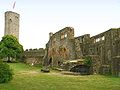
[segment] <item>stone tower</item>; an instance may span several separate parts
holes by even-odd
[[[15,36],[19,41],[19,14],[16,13],[11,11],[7,11],[6,13],[5,11],[5,30],[4,35],[12,35]]]

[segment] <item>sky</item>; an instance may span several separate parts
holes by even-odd
[[[19,40],[22,45],[23,45],[24,49],[37,48],[45,48],[45,46],[49,39],[49,33],[52,32],[54,33],[66,27],[73,27],[75,32],[75,37],[80,36],[85,34],[89,34],[92,36],[93,36],[108,30],[111,28],[119,28],[120,26],[120,0],[4,0],[0,0],[0,39],[3,37],[4,33],[4,13],[7,11],[11,11],[16,12],[20,14],[20,31]],[[16,3],[14,8],[13,10],[13,5],[15,1],[16,1]]]

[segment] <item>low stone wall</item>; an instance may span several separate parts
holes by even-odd
[[[37,64],[43,64],[43,59],[45,52],[46,51],[42,48],[38,49],[31,49],[24,51],[24,62],[32,65]]]
[[[40,64],[42,65],[43,63],[43,59],[42,58],[38,58],[32,57],[34,58],[27,58],[25,59],[25,63],[33,65]]]
[[[101,66],[100,69],[100,74],[107,75],[111,74],[111,70],[110,65],[106,64],[105,64]]]
[[[112,75],[117,76],[119,76],[120,78],[120,56],[115,56],[117,57],[113,57],[112,64],[112,69],[111,72],[112,70]]]

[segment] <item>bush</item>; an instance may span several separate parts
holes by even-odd
[[[13,75],[12,68],[11,70],[8,64],[1,61],[0,62],[0,83],[4,83],[9,81],[12,80],[13,76]]]
[[[92,60],[90,56],[86,56],[84,62],[85,65],[87,66],[91,66],[92,64]]]

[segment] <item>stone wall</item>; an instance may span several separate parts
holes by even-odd
[[[31,49],[24,51],[24,58],[25,60],[24,61],[29,64],[41,64],[42,66],[43,62],[43,58],[45,53],[45,50],[42,48],[38,49]]]
[[[111,58],[113,59],[112,64],[112,71],[111,69],[112,73],[111,71],[112,75],[117,76],[119,76],[120,78],[120,56],[116,56],[116,57]]]
[[[118,47],[118,43],[120,40],[117,39],[120,38],[120,30],[119,28],[117,29],[111,29],[107,31],[92,37],[91,36],[89,50],[89,55],[98,55],[100,56],[101,64],[102,64],[101,68],[101,72],[102,74],[111,73],[112,68],[113,60],[112,58],[116,56],[117,54],[118,56],[119,51],[118,53],[119,48]]]
[[[47,63],[46,65],[54,66],[58,66],[60,64],[64,62],[64,60],[70,60],[81,59],[86,56],[94,56],[92,57],[93,61],[93,73],[109,74],[112,73],[113,67],[114,65],[112,64],[118,61],[116,60],[114,61],[113,57],[120,56],[120,28],[113,28],[109,30],[94,36],[90,37],[90,34],[86,34],[78,37],[74,37],[74,29],[70,27],[67,27],[63,29],[53,34],[54,33],[50,33],[50,37],[48,43],[46,45],[46,53],[44,59],[45,62],[43,63]],[[118,70],[117,72],[119,72]],[[98,66],[100,67],[97,67]]]
[[[75,59],[74,43],[74,29],[70,27],[67,27],[55,33],[54,34],[50,33],[50,37],[49,41],[46,45],[46,51],[47,49],[46,54],[45,60],[46,59],[45,61],[47,62],[44,62],[52,66],[58,66],[61,62],[62,64],[63,60],[70,60]]]
[[[102,65],[100,60],[100,56],[98,55],[87,55],[91,58],[92,62],[92,63],[90,71],[91,74],[99,74],[100,72],[101,65]]]
[[[84,56],[89,54],[89,48],[90,38],[90,34],[86,34],[78,37],[75,37],[75,47],[76,59],[82,58]]]

